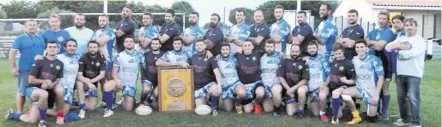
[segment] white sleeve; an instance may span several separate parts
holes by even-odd
[[[420,55],[426,51],[426,45],[425,40],[421,37],[419,37],[417,38],[409,41],[415,41],[413,42],[409,42],[412,44],[410,50],[402,50],[398,52],[398,58],[401,59],[409,59],[416,56]]]

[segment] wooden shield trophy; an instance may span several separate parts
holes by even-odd
[[[194,109],[194,95],[193,78],[193,74],[192,69],[187,68],[173,67],[158,67],[158,72],[159,90],[158,88],[159,96],[159,111],[162,112],[188,112],[186,111],[192,112]]]

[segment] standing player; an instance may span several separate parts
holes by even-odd
[[[273,116],[275,117],[279,117],[279,113],[281,109],[280,107],[281,103],[281,94],[282,88],[281,84],[277,75],[278,68],[280,67],[282,62],[284,59],[284,55],[279,52],[275,52],[275,42],[272,40],[267,40],[265,43],[265,51],[266,53],[261,57],[260,62],[260,68],[262,81],[265,89],[265,96],[263,104],[264,111],[267,112],[274,110]]]
[[[125,49],[124,45],[122,44],[126,41],[124,39],[128,36],[133,36],[134,33],[136,28],[135,29],[136,25],[132,18],[133,9],[131,7],[127,6],[125,6],[122,10],[121,16],[122,14],[122,19],[117,25],[117,27],[115,32],[117,43],[116,41],[115,48],[116,48],[118,53],[119,53]]]
[[[189,16],[189,23],[191,26],[185,29],[185,30],[182,36],[184,45],[182,50],[188,54],[190,56],[191,56],[196,53],[195,47],[194,45],[197,40],[202,38],[203,34],[198,24],[199,18],[199,13],[197,12],[192,12]]]
[[[275,43],[276,41],[275,47],[275,51],[286,53],[286,46],[289,39],[290,29],[290,27],[288,23],[283,19],[284,11],[284,7],[281,5],[276,5],[274,9],[274,14],[277,22],[271,25],[270,30],[271,30],[270,35],[270,39],[272,39]]]
[[[339,123],[338,114],[340,111],[340,106],[342,102],[341,98],[340,97],[343,90],[349,86],[353,86],[355,81],[353,80],[356,78],[354,70],[354,66],[351,60],[345,59],[344,54],[344,49],[342,45],[336,44],[333,47],[333,51],[335,56],[332,56],[330,59],[331,63],[330,68],[329,82],[328,85],[325,85],[321,87],[319,95],[320,99],[320,112],[324,113],[325,106],[328,99],[330,92],[332,96],[332,103],[333,115],[331,123],[333,124],[337,124]],[[327,118],[325,114],[321,115],[321,120],[325,122],[328,122],[328,118]]]
[[[380,58],[382,62],[384,70],[384,78],[385,78],[381,95],[382,105],[381,113],[382,115],[381,119],[383,120],[387,120],[389,119],[388,112],[388,108],[390,100],[389,85],[390,82],[392,77],[392,70],[391,66],[392,62],[391,63],[392,59],[397,59],[395,58],[391,58],[391,53],[393,52],[388,52],[384,49],[386,44],[393,41],[395,38],[395,36],[388,24],[389,18],[390,20],[389,12],[385,11],[381,11],[380,13],[379,11],[377,18],[378,18],[378,22],[379,28],[375,29],[368,33],[368,36],[366,37],[366,41],[370,49],[369,53],[376,56]]]
[[[43,55],[45,43],[42,37],[36,33],[38,28],[36,20],[29,20],[25,22],[25,29],[26,33],[19,36],[15,39],[9,52],[9,66],[11,70],[12,75],[18,78],[18,88],[16,96],[17,113],[23,113],[23,108],[25,101],[25,88],[29,85],[28,80],[30,70],[34,61],[34,57],[38,55]],[[18,61],[18,70],[16,64],[16,57],[18,51],[21,55]]]
[[[303,59],[301,59],[300,55],[301,53],[299,45],[292,45],[290,50],[291,54],[290,57],[285,59],[278,70],[278,76],[281,83],[284,88],[283,93],[285,96],[285,102],[287,114],[290,116],[293,116],[296,110],[297,90],[302,87],[304,87],[309,79],[309,71],[308,67]]]
[[[232,54],[239,52],[241,52],[242,49],[241,48],[244,41],[249,37],[250,33],[249,26],[246,24],[245,23],[246,14],[244,10],[242,9],[237,9],[235,14],[236,24],[232,28],[230,32],[230,35],[227,36],[225,40],[227,40],[228,43],[231,43],[231,50],[230,50]]]
[[[183,41],[182,38],[178,37],[175,37],[173,42],[173,46],[174,50],[168,51],[157,60],[156,65],[156,66],[165,67],[170,66],[174,66],[189,67],[188,61],[190,57],[185,53],[184,53],[182,49],[183,45]]]
[[[383,77],[383,69],[381,60],[377,56],[367,54],[368,47],[365,41],[361,40],[355,42],[356,51],[358,54],[358,56],[354,57],[352,61],[354,63],[356,75],[357,75],[356,80],[356,86],[350,87],[345,89],[342,94],[342,97],[352,112],[353,117],[352,121],[351,121],[346,124],[357,124],[362,121],[356,108],[353,100],[349,96],[362,99],[363,102],[368,105],[367,117],[367,121],[372,123],[376,121],[377,109],[379,101],[379,95],[381,91],[383,83],[384,78]]]
[[[398,59],[397,66],[399,68],[407,68],[405,69],[397,69],[397,77],[396,81],[397,85],[397,95],[399,108],[402,121],[395,122],[395,125],[402,126],[406,125],[410,125],[410,121],[413,127],[420,127],[422,123],[420,119],[420,90],[421,80],[424,73],[424,68],[425,50],[426,50],[424,38],[417,34],[417,21],[412,18],[408,18],[404,20],[405,26],[406,36],[398,38],[393,42],[387,45],[385,49],[388,51],[394,51],[398,53],[397,61]],[[408,109],[407,105],[408,103],[411,109]],[[405,98],[409,98],[407,103]],[[411,114],[408,114],[408,111],[411,111]]]
[[[332,50],[333,44],[334,44],[337,37],[337,28],[333,20],[333,15],[332,17],[333,9],[327,4],[321,4],[319,11],[320,18],[323,20],[319,25],[315,32],[314,33],[315,38],[320,42],[318,53],[324,55],[326,55],[325,56],[327,60],[330,56]]]
[[[91,111],[95,110],[98,95],[96,91],[97,91],[98,83],[105,77],[106,61],[105,57],[103,56],[99,50],[99,43],[95,41],[90,41],[88,44],[88,49],[87,53],[82,56],[79,61],[78,77],[76,78],[79,80],[77,83],[78,92],[80,101],[80,110],[79,114],[80,118],[84,118],[86,109],[90,110]],[[87,100],[84,99],[86,98]]]
[[[81,13],[78,13],[74,18],[74,26],[65,29],[71,36],[74,39],[78,41],[77,50],[76,49],[76,54],[84,54],[87,50],[87,46],[89,41],[92,39],[94,32],[90,29],[84,26],[86,22],[86,16]]]
[[[143,53],[144,53],[150,50],[149,48],[151,43],[154,38],[157,38],[159,33],[157,29],[152,25],[153,23],[153,18],[151,13],[144,13],[142,19],[142,21],[143,27],[140,28],[136,36],[136,42],[138,42],[139,50]]]
[[[113,92],[118,92],[116,91],[122,90],[124,99],[122,100],[124,101],[123,108],[128,112],[132,111],[136,92],[138,74],[141,68],[144,67],[144,55],[134,50],[134,40],[132,36],[127,36],[124,40],[125,51],[119,53],[115,58],[113,72],[113,80],[108,81],[104,86],[104,91],[103,95],[106,103],[106,107],[103,117],[110,117],[115,113],[112,111],[113,99]]]
[[[206,31],[206,32],[203,38],[204,39],[207,46],[207,50],[211,50],[209,51],[216,56],[220,54],[221,54],[221,46],[223,42],[224,35],[222,29],[221,31],[220,22],[220,17],[218,14],[214,13],[212,15],[211,13],[210,24],[210,29]]]
[[[175,11],[171,9],[167,9],[165,15],[165,23],[161,30],[160,31],[160,35],[157,37],[160,39],[161,45],[162,43],[161,50],[164,52],[169,51],[174,49],[173,42],[174,44],[174,38],[180,35],[181,33],[181,31],[178,26],[174,23],[175,15]]]
[[[269,26],[265,23],[264,17],[264,13],[262,10],[258,9],[254,11],[254,19],[255,23],[254,24],[250,26],[250,35],[248,39],[254,44],[254,50],[257,50],[263,52],[264,50],[265,41],[270,38],[270,30]]]
[[[63,99],[64,97],[64,102],[63,111],[64,115],[67,115],[73,103],[74,91],[74,87],[76,83],[77,79],[76,81],[79,65],[79,60],[81,56],[81,55],[76,53],[77,43],[78,42],[74,39],[72,38],[67,40],[64,44],[65,52],[57,55],[57,59],[61,61],[62,62],[64,67],[63,70],[63,77],[60,81],[59,85],[63,87],[64,89],[64,94]],[[78,115],[74,114],[73,117],[69,116],[65,117],[65,121],[71,121],[77,119],[78,119]]]
[[[299,45],[300,45],[301,49],[301,56],[308,56],[307,48],[308,42],[309,42],[314,39],[312,28],[310,26],[306,21],[307,19],[307,15],[305,11],[299,11],[297,14],[297,21],[299,25],[295,27],[292,31],[292,44]]]
[[[230,46],[228,43],[224,43],[221,47],[221,56],[218,60],[219,71],[220,71],[222,78],[222,97],[225,111],[230,111],[233,109],[233,105],[235,105],[238,114],[242,114],[243,112],[241,105],[241,103],[245,96],[245,90],[243,85],[239,80],[239,78],[237,70],[237,60],[234,56],[230,54]],[[236,95],[235,100],[235,102],[233,102],[234,96],[235,95]]]
[[[193,70],[193,74],[195,78],[194,82],[195,92],[195,102],[196,106],[205,104],[207,100],[205,98],[207,94],[210,94],[210,106],[212,110],[212,115],[215,116],[218,114],[216,107],[218,105],[219,97],[222,91],[221,86],[221,75],[216,61],[213,57],[209,58],[206,57],[206,46],[203,40],[199,40],[195,42],[197,53],[198,54],[194,54],[190,59],[190,64]]]
[[[142,72],[142,85],[143,87],[140,102],[141,105],[144,105],[145,100],[146,101],[153,105],[154,102],[158,96],[158,75],[156,62],[159,59],[163,56],[164,52],[160,51],[161,46],[160,42],[158,38],[154,38],[151,43],[150,46],[152,50],[149,51],[145,53],[144,54],[145,63],[146,65]]]
[[[345,49],[345,54],[346,59],[352,60],[354,56],[357,56],[356,50],[354,49],[356,40],[363,39],[365,35],[364,36],[364,31],[362,27],[358,24],[357,25],[358,15],[358,11],[354,9],[352,9],[348,11],[347,16],[349,26],[343,30],[340,36],[336,41],[336,43],[341,44]]]
[[[260,105],[262,100],[260,99],[263,99],[265,94],[265,90],[262,83],[260,75],[260,61],[261,57],[263,54],[263,52],[253,51],[254,46],[252,42],[250,41],[244,41],[243,45],[242,46],[243,51],[241,53],[237,53],[233,56],[237,59],[238,63],[237,65],[239,78],[240,82],[244,84],[245,92],[246,90],[246,95],[242,104],[244,104],[244,110],[246,113],[250,113],[254,109],[254,113],[256,114],[260,114],[261,112],[261,107]],[[253,108],[253,102],[254,101],[255,105]],[[252,100],[255,98],[256,100]]]
[[[46,44],[50,41],[56,41],[58,45],[59,49],[58,48],[57,54],[65,52],[64,51],[63,44],[65,41],[66,40],[71,38],[71,35],[65,30],[60,28],[61,21],[59,16],[54,14],[49,16],[49,23],[50,29],[44,31],[42,35],[45,43]]]
[[[325,59],[324,55],[318,54],[318,44],[315,40],[313,41],[308,42],[307,46],[307,50],[309,57],[306,62],[309,68],[309,76],[310,78],[308,82],[307,86],[301,89],[298,89],[298,95],[301,99],[299,101],[299,107],[298,114],[302,115],[304,107],[305,101],[307,101],[303,98],[305,98],[307,94],[311,97],[311,107],[313,115],[316,116],[320,115],[322,120],[323,115],[324,116],[325,116],[325,112],[320,112],[319,97],[320,88],[325,86],[328,85],[329,80],[328,77],[329,72],[330,74],[330,69],[329,60]]]

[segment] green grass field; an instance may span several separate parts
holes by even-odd
[[[219,116],[215,117],[209,116],[198,116],[193,113],[161,113],[155,112],[148,116],[138,116],[134,113],[125,112],[119,107],[111,118],[102,118],[103,109],[100,109],[94,112],[89,112],[84,120],[74,122],[66,123],[65,126],[123,126],[127,127],[132,126],[157,126],[166,127],[187,126],[191,127],[208,126],[220,126],[224,127],[243,126],[273,126],[277,127],[284,126],[309,126],[313,127],[326,126],[333,126],[331,123],[324,123],[317,118],[312,117],[301,119],[297,119],[284,115],[280,118],[276,119],[272,118],[271,114],[255,115],[247,114],[243,115],[239,115],[232,113],[221,112]],[[436,58],[435,60],[427,61],[425,68],[425,75],[422,81],[421,88],[421,118],[424,126],[431,127],[441,126],[441,60]],[[15,109],[15,94],[17,89],[16,78],[12,77],[9,70],[8,64],[6,59],[0,59],[0,107],[1,115],[4,115],[7,109],[11,108]],[[395,84],[391,82],[390,86],[392,96],[390,108],[390,114],[394,114],[398,113],[398,108],[395,89]],[[1,120],[0,126],[10,127],[15,126],[36,126],[36,124],[26,124],[21,122],[9,120]],[[389,121],[382,121],[375,124],[363,123],[354,126],[370,127],[374,126],[378,127],[383,126],[394,126],[393,119]],[[55,118],[49,117],[49,126],[55,126]],[[346,126],[344,121],[341,120],[340,124],[335,126]],[[29,106],[29,102],[27,102],[25,110]]]

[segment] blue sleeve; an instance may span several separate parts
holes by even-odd
[[[242,25],[241,28],[239,35],[239,40],[244,41],[248,38],[250,34],[250,30],[248,26],[244,25]]]
[[[163,62],[167,62],[168,60],[167,61],[167,57],[169,53],[170,52],[165,52],[158,60]]]
[[[372,61],[372,64],[375,72],[377,76],[382,75],[384,75],[384,71],[382,62],[378,57],[374,56],[375,59]]]
[[[22,42],[22,37],[20,36],[16,38],[13,43],[11,48],[14,49],[21,50]]]
[[[194,41],[198,41],[196,40],[201,39],[203,35],[201,29],[197,28],[192,31],[192,35],[194,39]]]
[[[322,64],[323,63],[324,70],[326,75],[324,76],[327,77],[330,73],[330,64],[326,58],[327,57],[323,57],[324,62],[323,60]]]
[[[324,28],[320,31],[321,33],[320,41],[321,40],[323,42],[327,42],[327,41],[333,34],[336,30],[331,23],[328,22],[324,24]]]
[[[145,37],[148,39],[152,40],[153,39],[157,37],[159,33],[157,29],[153,28],[154,29],[150,29],[146,35]]]
[[[370,40],[375,41],[376,39],[376,32],[375,31],[377,30],[373,30],[369,32],[368,35],[367,35]]]
[[[120,66],[119,59],[120,55],[118,53],[113,60],[114,60],[113,63],[114,68],[115,67],[119,67]]]
[[[281,37],[283,38],[287,35],[288,35],[290,31],[290,27],[288,25],[282,24],[281,24],[280,28],[281,27],[279,31],[277,33],[273,33],[276,34]]]
[[[395,37],[394,33],[390,30],[386,31],[385,30],[385,34],[384,32],[383,34],[379,40],[383,40],[387,42],[388,43],[394,41]]]
[[[65,31],[65,36],[67,37],[63,40],[66,41],[67,39],[71,39],[72,38],[69,32]],[[64,43],[64,42],[63,41],[63,43]]]

